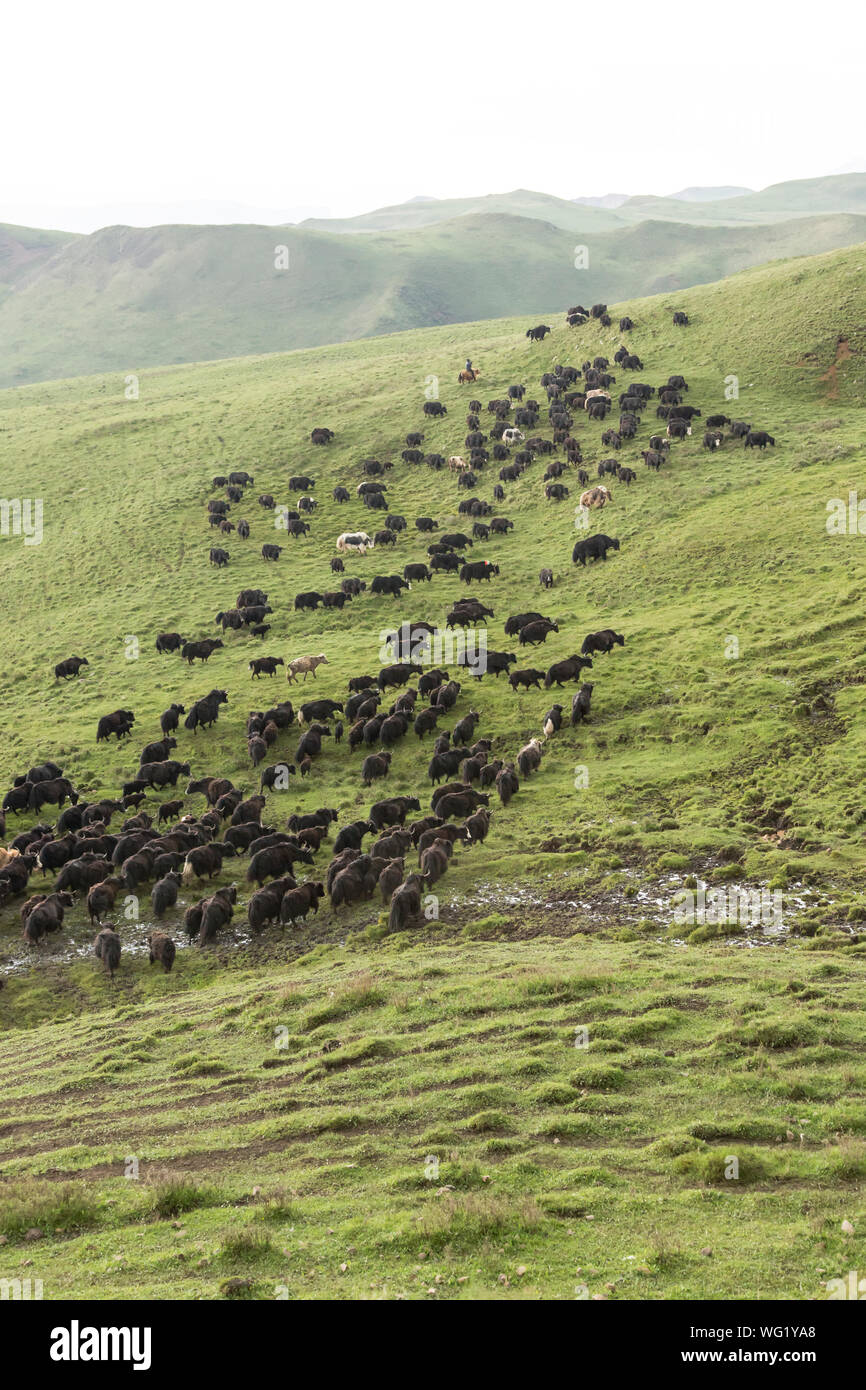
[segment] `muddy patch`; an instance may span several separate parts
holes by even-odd
[[[839,394],[838,372],[840,365],[853,356],[847,337],[841,336],[837,341],[835,359],[826,372],[819,377],[819,381],[826,384],[826,395],[828,400],[837,399]]]

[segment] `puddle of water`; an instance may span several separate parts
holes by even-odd
[[[484,881],[476,884],[471,894],[449,897],[445,905],[456,913],[465,913],[467,908],[489,912],[529,907],[551,913],[562,911],[581,912],[589,917],[614,919],[624,926],[633,926],[648,915],[658,916],[657,928],[661,932],[673,924],[672,897],[683,888],[682,876],[666,875],[653,886],[642,886],[630,897],[609,890],[594,900],[580,897],[553,899],[528,887]],[[0,939],[0,975],[20,974],[47,960],[54,964],[93,956],[93,942],[97,929],[86,923],[67,924],[60,933],[47,938],[40,949],[29,948],[21,941],[16,922]],[[177,906],[160,920],[147,916],[132,922],[119,915],[115,923],[122,938],[124,956],[141,956],[148,952],[147,937],[155,928],[172,936],[178,950],[196,949],[182,928],[183,914],[187,906],[199,897],[179,899]],[[744,927],[738,935],[718,939],[732,947],[752,949],[788,938],[791,919],[811,906],[812,891],[800,883],[793,885],[781,920],[762,926]],[[249,930],[244,908],[239,909],[231,926],[219,935],[218,946],[241,949],[259,938]],[[653,938],[660,945],[686,946],[686,938],[661,936]],[[706,880],[697,878],[698,889],[710,887]],[[633,878],[640,870],[626,871]],[[199,896],[207,896],[205,884]],[[557,877],[546,873],[545,879]]]

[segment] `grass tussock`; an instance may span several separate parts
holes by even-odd
[[[150,1186],[148,1196],[148,1205],[151,1212],[161,1219],[173,1219],[184,1213],[216,1205],[220,1199],[220,1194],[212,1186],[199,1183],[190,1178],[179,1176],[160,1176]]]
[[[104,1213],[99,1200],[80,1183],[56,1183],[35,1179],[19,1179],[0,1185],[0,1233],[12,1241],[21,1240],[28,1231],[37,1231],[44,1235],[54,1234],[67,1235],[97,1225]]]
[[[416,1244],[439,1250],[447,1246],[466,1251],[493,1240],[501,1241],[511,1236],[518,1236],[536,1230],[543,1218],[543,1212],[533,1197],[515,1199],[488,1193],[448,1194],[431,1201],[418,1220],[415,1232]]]
[[[233,1267],[242,1264],[255,1263],[264,1259],[272,1253],[274,1248],[269,1235],[264,1231],[247,1229],[227,1234],[221,1242],[217,1256],[219,1262]]]

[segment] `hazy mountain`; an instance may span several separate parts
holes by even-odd
[[[776,222],[770,225],[704,226],[661,220],[609,226],[612,213],[527,194],[523,205],[552,209],[569,225],[504,211],[469,212],[414,228],[347,235],[301,227],[223,226],[108,227],[87,237],[0,227],[0,386],[102,371],[124,373],[162,364],[258,354],[375,336],[405,329],[514,315],[540,315],[552,322],[573,302],[615,301],[635,295],[683,289],[771,259],[828,250],[866,240],[866,217],[834,214]],[[575,245],[587,246],[589,268],[575,269]],[[503,200],[484,199],[488,209]]]
[[[721,186],[717,187],[690,187],[668,195],[672,199],[688,202],[709,202],[751,194],[755,191],[746,187],[734,186]]]
[[[334,219],[310,218],[301,224],[305,229],[341,233],[369,232],[417,228],[472,215],[509,215],[542,219],[557,226],[583,232],[615,228],[622,225],[621,219],[610,209],[591,207],[581,207],[573,202],[533,190],[519,189],[510,192],[458,199],[417,199],[350,218]]]
[[[632,197],[615,211],[620,220],[640,221],[649,218],[722,225],[765,223],[797,217],[809,217],[824,213],[866,213],[866,174],[855,173],[775,184],[761,191],[703,202],[679,200],[673,196],[666,198],[644,195]]]
[[[11,222],[25,222],[62,229],[69,233],[88,234],[108,226],[125,225],[144,228],[167,224],[188,225],[216,225],[253,224],[276,225],[293,224],[314,216],[327,216],[327,208],[307,206],[286,206],[278,208],[262,208],[228,200],[210,201],[179,201],[169,202],[127,202],[81,207],[33,205],[20,205],[11,210],[0,202],[0,212]]]
[[[570,201],[583,206],[614,209],[620,206],[628,200],[629,195],[625,194],[611,193],[606,195],[596,196],[588,196],[576,197]]]

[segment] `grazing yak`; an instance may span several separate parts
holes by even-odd
[[[762,430],[756,431],[749,430],[745,436],[744,445],[745,448],[759,447],[762,451],[768,445],[775,446],[775,439],[767,432]]]
[[[140,765],[137,776],[146,786],[155,787],[176,786],[180,775],[190,776],[190,764],[172,760],[160,760],[162,761],[144,763]]]
[[[109,739],[114,733],[118,741],[123,737],[128,736],[130,732],[135,719],[134,713],[130,711],[119,709],[101,717],[98,722],[96,740],[98,742]]]
[[[504,625],[504,631],[506,635],[511,636],[518,634],[523,627],[532,622],[537,621],[544,621],[544,615],[534,610],[529,611],[515,615],[510,616],[506,621]]]
[[[609,653],[615,645],[624,646],[624,636],[610,629],[605,629],[587,635],[581,647],[581,654],[585,656],[597,653]]]
[[[547,712],[542,722],[542,728],[546,740],[553,733],[560,730],[562,723],[562,716],[564,707],[559,704],[554,704]]]
[[[587,490],[581,494],[580,501],[581,508],[588,509],[597,508],[602,509],[607,503],[612,501],[612,495],[607,487],[599,485]]]
[[[169,908],[176,904],[181,878],[180,874],[175,871],[171,871],[156,882],[151,893],[151,903],[154,916],[159,917]]]
[[[551,632],[559,632],[558,624],[547,619],[542,619],[530,621],[519,630],[518,639],[519,645],[532,645],[543,644]]]
[[[400,885],[403,880],[404,868],[404,861],[401,856],[390,860],[380,872],[378,878],[378,884],[384,904],[389,905],[394,892]]]
[[[56,891],[49,895],[40,894],[28,900],[21,908],[24,939],[30,945],[40,945],[45,935],[62,929],[65,909],[72,907],[74,902],[72,894],[66,891]]]
[[[115,875],[107,878],[98,880],[89,887],[86,902],[91,924],[100,922],[103,917],[113,906],[117,894],[124,886],[123,880]]]
[[[425,881],[417,874],[411,874],[392,894],[389,913],[388,927],[392,931],[401,930],[420,917],[422,909],[421,891]]]
[[[170,973],[176,956],[176,949],[175,944],[171,937],[161,932],[154,932],[149,935],[147,940],[149,949],[149,960],[150,964],[160,963],[165,973]]]
[[[321,882],[314,882],[306,881],[288,890],[283,896],[280,909],[280,922],[294,925],[297,920],[304,920],[309,912],[318,913],[318,899],[324,895],[325,888]]]
[[[533,737],[519,752],[517,758],[517,767],[521,777],[526,777],[540,766],[542,755],[542,745],[539,739]]]
[[[285,664],[283,658],[279,657],[263,657],[251,660],[248,664],[248,668],[251,673],[251,678],[258,678],[263,674],[274,677],[277,667]]]
[[[347,861],[334,875],[329,886],[331,905],[334,909],[373,897],[377,884],[377,879],[370,855],[361,855],[351,861]],[[356,851],[348,850],[346,854],[352,854]]]
[[[515,693],[521,687],[528,689],[533,686],[541,690],[541,683],[544,678],[544,672],[531,668],[523,670],[519,670],[509,673],[508,681]]]
[[[348,596],[355,597],[359,595],[367,589],[367,582],[355,577],[350,577],[341,581],[341,591]]]
[[[297,886],[296,881],[292,875],[286,875],[259,889],[251,895],[248,904],[248,920],[252,931],[259,932],[271,922],[278,920],[283,898],[287,892]]]
[[[453,841],[437,838],[419,853],[419,864],[421,875],[428,887],[432,887],[447,871],[449,860],[453,852]]]
[[[588,718],[593,687],[593,683],[584,683],[573,697],[571,712],[571,725],[575,726]]]
[[[202,947],[212,940],[220,929],[228,925],[233,915],[233,910],[237,897],[237,889],[234,884],[220,889],[211,897],[196,905],[199,909],[198,945]],[[187,917],[192,911],[188,909]]]
[[[363,784],[368,787],[375,780],[385,778],[390,770],[391,756],[390,751],[382,754],[372,754],[365,758],[363,762],[361,772]]]
[[[619,539],[611,538],[601,532],[585,539],[576,542],[572,555],[572,562],[584,565],[590,560],[595,560],[599,558],[606,561],[606,554],[609,549],[618,551],[620,547]]]
[[[78,676],[82,667],[89,664],[88,660],[77,656],[73,656],[58,663],[54,668],[55,679],[67,679]]]
[[[466,838],[469,844],[482,843],[488,834],[490,825],[490,813],[487,809],[482,807],[475,811],[471,816],[467,817],[462,828],[466,834]]]
[[[181,650],[181,656],[191,666],[197,658],[205,664],[214,652],[224,647],[223,639],[205,639],[198,641],[184,643]]]
[[[552,664],[545,675],[544,687],[549,689],[554,683],[559,686],[568,681],[579,679],[583,669],[592,667],[593,661],[573,653],[570,657]]]
[[[375,543],[367,532],[354,532],[342,533],[336,540],[336,549],[343,553],[355,552],[363,556],[368,549],[374,549]]]
[[[406,663],[395,663],[381,668],[376,679],[377,688],[383,692],[390,687],[399,687],[408,683],[412,676],[421,675],[424,667],[411,662]]]
[[[499,576],[500,570],[498,565],[485,560],[465,563],[459,568],[459,580],[468,584],[475,580],[479,581],[484,580],[489,581],[495,575]],[[432,564],[437,557],[433,557]]]
[[[410,581],[398,575],[384,576],[378,575],[373,578],[370,587],[371,594],[380,595],[390,595],[395,598],[399,598],[403,589],[409,590],[411,586]]]
[[[195,702],[191,707],[184,721],[184,727],[196,733],[199,726],[203,728],[209,727],[216,722],[218,718],[220,705],[228,702],[227,691],[214,689],[205,697]]]
[[[403,573],[403,577],[410,582],[431,582],[433,577],[432,572],[426,564],[420,562],[407,564],[404,568]]]
[[[97,957],[102,960],[106,970],[112,979],[119,966],[121,954],[121,938],[111,924],[104,926],[97,935],[94,942],[94,952]]]
[[[515,768],[509,764],[503,767],[496,776],[496,789],[503,806],[507,806],[514,795],[519,791],[520,783]]]
[[[155,761],[162,761],[168,758],[170,752],[177,747],[177,740],[167,735],[162,740],[150,743],[145,746],[140,755],[140,764]]]
[[[328,664],[328,659],[324,654],[301,656],[290,661],[286,669],[287,681],[292,682],[296,681],[298,676],[302,674],[305,682],[307,674],[311,673],[315,680],[317,667],[322,664]]]
[[[256,882],[261,888],[266,878],[278,878],[287,873],[292,873],[296,862],[313,864],[313,853],[296,840],[290,842],[267,845],[252,854],[246,876],[248,883]]]
[[[78,804],[79,796],[68,779],[61,777],[48,780],[42,780],[29,784],[29,808],[38,814],[44,804],[63,806],[67,799],[74,805]]]
[[[333,719],[337,713],[344,713],[344,703],[327,698],[323,698],[303,703],[300,707],[297,716],[297,721],[300,726],[315,721]]]

